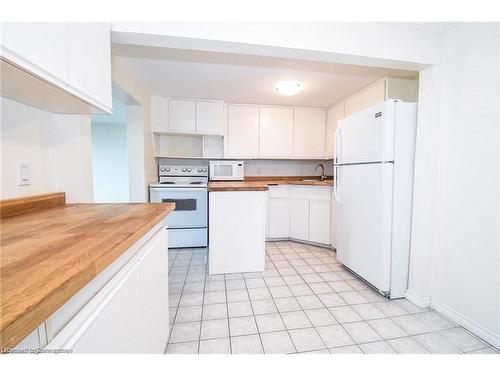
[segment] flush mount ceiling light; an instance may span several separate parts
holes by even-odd
[[[281,81],[283,82],[278,82],[275,87],[276,91],[277,92],[282,95],[287,96],[291,96],[296,94],[301,91],[303,85],[301,82],[297,81]]]

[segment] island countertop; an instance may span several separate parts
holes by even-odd
[[[208,185],[208,191],[267,191],[269,185],[280,185],[284,184],[312,186],[333,186],[333,179],[330,177],[324,180],[320,180],[317,176],[268,176],[256,177],[250,176],[241,181],[210,181]]]
[[[24,202],[21,214],[11,215],[9,201],[2,201],[2,210],[0,246],[0,347],[13,347],[46,319],[97,275],[175,209],[174,203],[91,204],[64,204],[64,194],[61,201],[58,205],[43,204],[35,210]]]

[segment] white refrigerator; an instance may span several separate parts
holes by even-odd
[[[336,241],[337,257],[340,262],[373,286],[382,294],[392,299],[404,297],[407,288],[412,212],[413,178],[417,112],[417,104],[390,100],[362,111],[339,121],[335,136],[334,189],[336,224]]]

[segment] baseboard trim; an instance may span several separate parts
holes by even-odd
[[[467,317],[446,305],[440,302],[433,298],[430,303],[430,307],[456,323],[462,326],[466,329],[473,333],[483,340],[499,349],[500,349],[500,335],[493,332],[487,328]]]
[[[431,304],[431,298],[430,296],[426,297],[421,297],[409,290],[406,290],[405,297],[408,300],[416,305],[421,308],[425,308],[430,306]]]
[[[270,238],[266,237],[266,242],[275,242],[288,241],[310,245],[316,246],[332,250],[334,249],[330,244],[326,244],[309,241],[301,240],[293,238],[288,237],[284,238],[282,237],[278,238],[274,237],[275,238]]]

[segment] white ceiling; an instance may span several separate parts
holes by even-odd
[[[415,72],[337,64],[243,55],[124,45],[113,45],[113,62],[120,70],[131,75],[153,95],[206,99],[218,99],[226,102],[326,107],[346,97],[378,79],[388,75],[399,77],[415,77]],[[284,80],[298,80],[304,83],[304,89],[297,96],[285,97],[276,93],[274,89],[275,83]]]

